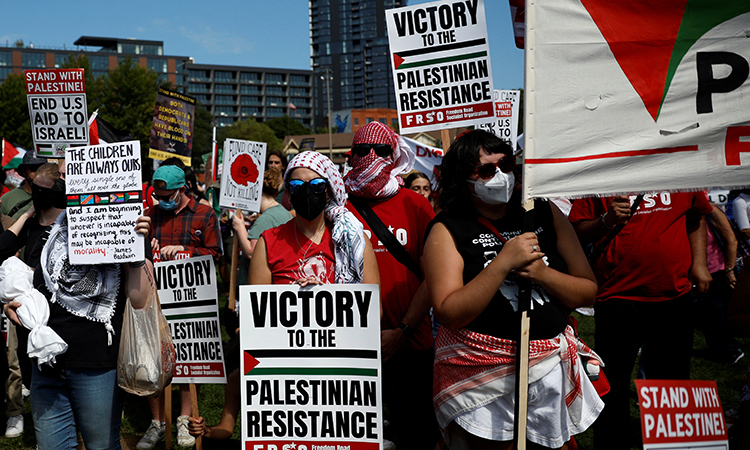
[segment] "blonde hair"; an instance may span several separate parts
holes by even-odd
[[[35,174],[35,178],[44,175],[50,178],[54,184],[60,177],[59,167],[57,163],[45,163],[38,168]]]
[[[271,168],[266,170],[264,174],[263,187],[263,194],[265,194],[272,197],[276,197],[283,182],[281,171],[275,168]]]

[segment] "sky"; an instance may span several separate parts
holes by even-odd
[[[106,0],[80,0],[57,2],[34,0],[15,1],[5,0],[0,21],[0,46],[11,46],[20,39],[36,48],[62,48],[75,49],[73,42],[82,36],[141,39],[164,41],[164,54],[193,57],[196,63],[310,70],[309,17],[309,4],[307,0],[246,0],[202,1],[186,0],[179,2],[132,0],[125,2]],[[494,89],[514,89],[523,87],[523,51],[514,46],[509,4],[506,0],[485,0],[485,4]],[[409,0],[408,5],[428,3],[428,0]]]

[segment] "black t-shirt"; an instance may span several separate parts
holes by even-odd
[[[442,223],[453,236],[456,246],[464,261],[463,281],[466,285],[472,280],[499,254],[503,244],[489,228],[478,222],[476,215],[471,216],[441,212],[430,225],[428,233],[434,223]],[[517,310],[518,276],[511,273],[482,313],[463,328],[479,333],[509,340],[517,340],[519,331],[521,315]],[[567,324],[567,316],[559,302],[551,297],[541,286],[534,285],[532,289],[532,304],[530,334],[532,340],[553,338],[563,331]],[[568,268],[556,249],[557,237],[551,210],[548,202],[536,201],[534,212],[534,228],[546,261],[551,268],[566,273]],[[491,223],[504,239],[508,240],[522,233],[523,217],[524,211],[519,205],[509,204],[507,213],[504,217]]]

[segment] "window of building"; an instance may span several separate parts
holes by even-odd
[[[0,82],[3,81],[12,73],[12,69],[7,67],[0,67]]]
[[[242,108],[241,106],[241,114],[244,116],[249,116],[258,115],[261,113],[261,109],[257,107],[247,107],[243,106]]]
[[[379,118],[378,121],[385,125],[387,125],[387,119],[385,118]]]
[[[266,84],[283,84],[284,82],[284,74],[267,73],[265,78]]]
[[[290,90],[291,95],[294,96],[308,96],[309,92],[307,88],[300,88],[292,87]]]
[[[290,83],[293,85],[308,85],[309,83],[308,76],[306,75],[290,75]]]
[[[247,85],[243,85],[241,86],[240,87],[240,93],[245,94],[260,94],[261,92],[261,87],[259,86]]]
[[[368,124],[374,121],[375,120],[371,117],[367,117],[366,119],[366,123]]]
[[[236,92],[236,88],[234,85],[224,84],[215,84],[214,87],[214,92],[221,93],[234,93]]]
[[[273,107],[269,107],[267,108],[266,109],[266,116],[269,117],[279,117],[284,116],[285,112],[284,108]]]
[[[12,66],[12,52],[9,52],[4,51],[0,52],[0,67],[5,66],[9,67]]]
[[[282,105],[285,103],[284,98],[280,97],[276,97],[270,96],[272,97],[266,97],[266,105],[276,106],[278,105]]]
[[[214,72],[214,80],[217,81],[234,81],[235,79],[235,73],[231,71],[221,71],[217,70],[215,71]]]
[[[210,103],[210,100],[211,96],[209,95],[202,95],[198,94],[200,95],[194,95],[194,97],[198,103],[205,104]]]
[[[226,126],[230,126],[234,123],[234,119],[230,117],[217,117],[216,120],[217,125],[222,127]]]
[[[45,68],[45,53],[30,53],[24,52],[22,55],[22,64],[24,68]]]
[[[98,70],[105,71],[109,69],[109,56],[102,56],[92,55],[87,57],[88,59],[92,70]]]
[[[197,70],[191,69],[188,71],[189,79],[192,81],[210,81],[210,76],[207,70]]]
[[[217,114],[235,115],[236,112],[235,107],[231,106],[215,106],[214,109],[214,113]]]
[[[240,75],[240,80],[244,82],[260,82],[261,78],[261,74],[260,73],[250,72],[241,72]]]
[[[269,95],[285,95],[285,93],[286,89],[282,86],[267,86],[266,89],[266,94]]]
[[[167,73],[167,60],[151,59],[150,57],[147,61],[147,68],[153,70],[158,73]]]
[[[68,55],[64,54],[55,54],[55,68],[61,68],[68,61],[69,57]],[[2,58],[0,55],[0,66],[2,66]]]
[[[215,98],[214,103],[217,104],[235,104],[236,102],[233,96],[229,95],[216,95]]]
[[[204,83],[190,83],[188,86],[188,92],[191,93],[210,93],[210,84]]]
[[[354,118],[354,125],[359,125],[359,120],[358,118]]]

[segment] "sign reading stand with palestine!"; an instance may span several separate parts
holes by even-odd
[[[241,209],[259,213],[263,182],[267,143],[257,142],[233,139],[226,139],[224,144],[223,153],[224,159],[221,180],[220,206],[224,208]]]
[[[377,285],[343,285],[337,284],[301,288],[297,285],[240,286],[241,370],[242,438],[245,450],[330,450],[378,450],[383,443],[382,425],[379,298]]]
[[[694,450],[728,450],[727,426],[715,381],[673,380],[635,380],[639,400],[644,450],[668,449],[673,450],[687,449]]]
[[[211,256],[201,256],[192,258],[154,263],[155,278],[161,307],[170,327],[177,357],[173,383],[227,383],[223,356],[214,262]]]
[[[65,157],[68,230],[70,263],[75,264],[103,264],[142,261],[144,257],[143,235],[135,233],[136,220],[143,214],[141,176],[140,141],[128,141],[110,144],[69,148]]]
[[[84,69],[45,69],[41,70],[25,70],[24,75],[32,133],[36,154],[43,158],[65,158],[65,148],[72,144],[88,144],[88,134],[86,94],[84,76]]]
[[[177,157],[187,165],[191,166],[192,142],[192,135],[194,119],[195,99],[184,94],[160,88],[157,96],[151,133],[149,157],[158,160],[165,160],[171,157]]]
[[[393,65],[396,100],[402,133],[415,133],[474,125],[494,117],[492,92],[493,88],[483,0],[454,0],[421,4],[416,6],[391,9],[386,11],[389,42]]]

